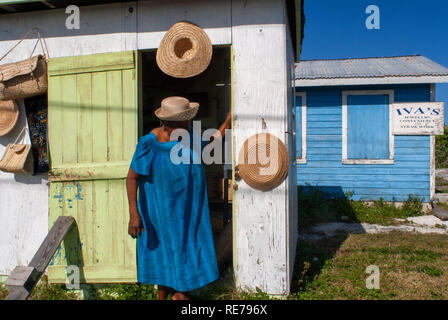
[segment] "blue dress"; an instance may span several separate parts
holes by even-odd
[[[137,274],[139,283],[163,285],[181,292],[193,290],[216,280],[219,276],[210,220],[207,194],[205,173],[202,164],[174,164],[170,159],[170,150],[181,142],[173,141],[162,143],[158,141],[156,135],[152,132],[140,138],[130,166],[139,176],[138,208],[145,229],[137,239]],[[193,148],[189,148],[188,152],[193,156]]]

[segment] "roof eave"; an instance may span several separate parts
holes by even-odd
[[[295,79],[295,87],[307,87],[330,86],[362,85],[376,85],[399,84],[413,84],[436,83],[448,83],[448,75],[441,76],[414,76],[402,77],[404,76],[396,77],[378,77],[362,78],[358,77],[348,78],[330,78],[308,79]]]

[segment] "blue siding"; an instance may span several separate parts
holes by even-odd
[[[390,157],[389,146],[390,125],[389,120],[389,95],[349,95],[347,98],[347,159],[387,159]]]
[[[381,197],[388,201],[394,200],[403,201],[410,195],[422,198],[426,201],[430,201],[430,136],[395,136],[394,164],[356,165],[351,165],[342,164],[342,90],[395,90],[394,98],[396,102],[419,101],[430,101],[430,85],[392,85],[390,86],[358,86],[307,88],[297,88],[297,91],[307,92],[307,164],[297,164],[297,182],[299,186],[315,186],[336,196],[350,193],[353,200],[375,200]]]
[[[301,159],[302,155],[302,102],[303,104],[301,96],[296,96],[296,106],[295,110],[296,128],[296,157]]]

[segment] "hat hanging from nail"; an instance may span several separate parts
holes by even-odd
[[[206,70],[210,63],[212,55],[212,44],[206,33],[198,26],[192,23],[186,21],[182,21],[173,25],[167,32],[161,42],[156,55],[156,61],[160,69],[166,74],[176,78],[187,78],[195,76]]]
[[[239,153],[239,157],[238,170],[241,177],[249,186],[255,189],[266,191],[273,189],[281,184],[288,174],[289,160],[288,152],[283,142],[273,135],[268,133],[261,133],[250,137],[245,141]]]

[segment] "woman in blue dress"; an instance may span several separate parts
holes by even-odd
[[[202,163],[196,161],[173,161],[173,155],[180,155],[184,152],[188,152],[188,158],[192,160],[195,155],[194,143],[184,144],[173,137],[172,132],[177,129],[186,129],[191,135],[191,123],[200,105],[181,97],[168,97],[162,101],[161,106],[155,112],[162,125],[139,139],[131,164],[126,182],[130,213],[128,232],[133,238],[137,238],[137,274],[139,283],[158,285],[158,298],[164,300],[171,288],[175,292],[172,297],[175,301],[188,299],[185,292],[196,289],[216,280],[219,276],[208,207],[206,179]],[[224,130],[230,127],[230,111],[226,119],[213,137],[218,139],[224,136]],[[196,155],[201,153],[201,149]]]

